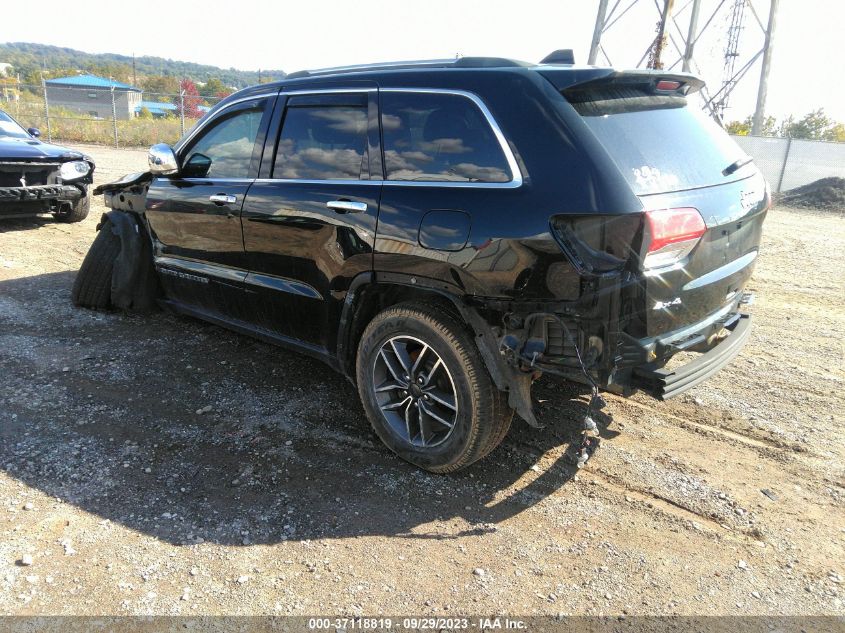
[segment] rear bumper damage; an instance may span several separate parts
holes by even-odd
[[[542,374],[558,376],[593,387],[626,396],[639,390],[661,400],[676,396],[706,380],[725,366],[742,350],[750,335],[750,315],[740,312],[741,305],[753,302],[752,294],[745,293],[699,322],[656,337],[637,339],[620,330],[619,321],[594,314],[587,318],[560,311],[560,304],[532,305],[537,312],[508,312],[503,316],[504,328],[494,328],[500,361],[513,376],[522,378],[519,393],[511,393],[512,399],[521,400],[520,415],[531,424],[537,423],[521,413],[529,409],[530,381]],[[697,352],[697,357],[685,364],[669,370],[665,366],[680,352]],[[609,308],[616,302],[610,301],[605,307]]]
[[[749,314],[732,313],[723,325],[723,329],[731,333],[720,339],[708,350],[690,362],[674,369],[668,369],[655,364],[646,364],[635,368],[633,372],[633,385],[658,399],[663,400],[676,396],[708,379],[731,361],[744,347],[750,334],[751,319]]]

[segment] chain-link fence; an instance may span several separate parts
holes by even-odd
[[[845,177],[845,143],[801,139],[745,136],[733,137],[746,153],[753,158],[776,193],[789,190],[828,177]]]
[[[159,142],[174,143],[206,112],[222,99],[183,92],[177,94],[151,93],[133,90],[95,86],[57,86],[46,82],[41,85],[7,84],[0,85],[0,107],[26,128],[37,128],[41,133],[41,139],[52,142],[109,144],[115,147],[145,147]]]

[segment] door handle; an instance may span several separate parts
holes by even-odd
[[[233,204],[237,202],[237,197],[233,195],[223,194],[217,194],[209,196],[209,200],[215,204],[218,205]]]
[[[339,213],[350,213],[365,212],[368,207],[367,203],[344,200],[334,200],[326,203],[327,207]]]

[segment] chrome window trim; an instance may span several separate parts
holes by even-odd
[[[512,179],[507,182],[466,182],[444,181],[412,181],[377,179],[366,180],[354,179],[298,179],[264,178],[255,179],[255,182],[268,183],[336,184],[374,184],[407,187],[499,188],[512,189],[523,185],[523,177],[515,157],[502,131],[492,114],[479,96],[471,92],[453,89],[427,88],[409,88],[354,88],[300,89],[293,91],[281,91],[278,96],[287,96],[329,93],[364,93],[377,92],[439,94],[447,94],[467,98],[477,106],[485,118],[500,146],[512,175]],[[382,110],[379,106],[379,117]]]
[[[356,87],[354,88],[330,88],[300,89],[288,91],[282,89],[279,96],[298,96],[316,94],[333,94],[356,93],[364,93],[377,92],[378,89],[374,87],[369,87],[365,88],[361,87]],[[304,106],[307,107],[315,107],[313,106]]]
[[[228,103],[221,109],[214,113],[214,117],[205,122],[190,132],[188,136],[180,140],[173,146],[174,152],[178,156],[181,151],[198,133],[207,128],[210,123],[218,118],[219,114],[226,111],[232,107],[243,102],[277,96],[279,91],[262,93],[240,98]]]
[[[366,185],[382,185],[386,181],[378,180],[342,179],[292,179],[270,178],[257,178],[252,182],[259,183],[288,183],[311,184],[347,185],[351,184]]]
[[[180,178],[181,181],[203,183],[207,184],[210,182],[224,184],[229,184],[252,183],[257,179],[249,178],[211,178],[189,177],[187,178]]]
[[[507,182],[462,182],[440,181],[416,181],[384,180],[385,184],[408,186],[438,186],[496,188],[519,188],[523,183],[523,178],[515,157],[500,127],[482,99],[474,93],[462,90],[433,88],[381,88],[381,92],[401,93],[444,94],[460,96],[469,99],[479,108],[493,132],[502,150],[513,178]],[[382,115],[380,106],[378,116]]]

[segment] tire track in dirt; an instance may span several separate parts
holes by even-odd
[[[755,437],[731,430],[715,423],[708,423],[704,421],[694,421],[666,410],[666,406],[651,406],[630,399],[614,398],[614,403],[622,408],[631,407],[646,411],[664,419],[674,422],[680,427],[686,430],[692,429],[705,435],[710,434],[721,436],[727,441],[742,444],[752,449],[759,450],[763,456],[770,457],[769,450],[792,450],[790,445],[784,442],[761,437]]]

